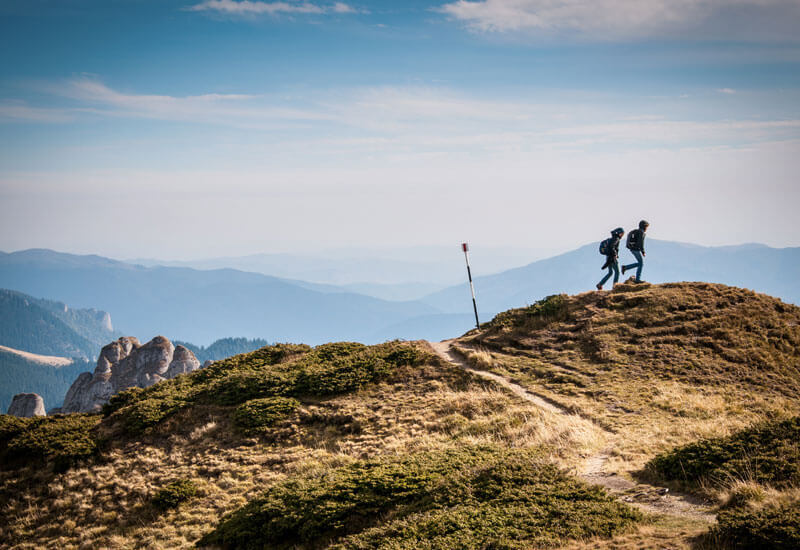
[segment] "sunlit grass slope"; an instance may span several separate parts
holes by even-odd
[[[662,450],[703,437],[726,434],[762,419],[800,412],[800,308],[771,297],[723,285],[700,283],[681,283],[657,285],[627,283],[610,292],[595,292],[572,296],[553,296],[527,307],[502,313],[489,323],[457,340],[457,344],[474,364],[508,376],[623,436],[614,450],[614,459],[626,467],[639,467]]]
[[[456,549],[470,532],[474,544],[540,540],[552,546],[575,537],[612,535],[634,528],[641,515],[562,472],[552,461],[591,452],[603,444],[602,435],[571,418],[544,411],[479,380],[434,355],[424,343],[393,343],[372,346],[344,342],[316,347],[279,345],[231,358],[194,373],[116,396],[101,415],[78,415],[40,419],[0,418],[0,450],[5,458],[0,476],[0,497],[5,504],[0,544],[22,548],[54,547],[81,548],[191,547],[201,539],[240,546],[273,547],[278,544],[269,530],[241,531],[231,539],[231,518],[240,518],[244,525],[270,494],[297,495],[299,506],[287,501],[285,513],[297,518],[330,507],[334,523],[303,535],[310,546],[375,547],[380,539],[394,540],[402,547],[415,547],[427,534]],[[302,521],[281,531],[281,545],[303,530]],[[353,492],[341,493],[335,480],[349,480]],[[331,502],[352,497],[348,506],[337,507]]]

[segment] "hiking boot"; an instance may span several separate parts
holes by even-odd
[[[597,284],[596,286],[597,290],[602,290],[603,288],[603,286],[601,284]]]
[[[621,269],[622,274],[624,275],[627,269],[627,266],[622,266]]]

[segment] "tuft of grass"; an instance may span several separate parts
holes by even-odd
[[[234,423],[247,434],[255,434],[263,431],[286,417],[298,407],[299,403],[296,399],[280,397],[269,397],[250,400],[238,406],[234,412]]]
[[[710,438],[676,448],[653,458],[645,468],[661,479],[682,482],[695,489],[707,486],[718,487],[732,480],[746,479],[778,488],[784,488],[800,484],[800,416],[780,421],[765,421],[726,437]]]
[[[612,499],[600,488],[587,485],[564,474],[553,465],[544,463],[535,451],[480,446],[456,448],[372,459],[289,479],[276,485],[235,512],[225,517],[216,529],[201,539],[198,545],[217,545],[227,548],[290,548],[298,545],[318,547],[333,543],[336,548],[520,548],[557,546],[566,540],[596,536],[608,537],[627,530],[642,518],[640,512]]]
[[[45,461],[53,463],[53,467],[56,472],[62,472],[78,462],[93,456],[98,452],[98,440],[94,429],[101,419],[96,415],[78,414],[45,417],[17,418],[6,415],[0,415],[0,462],[6,468]]]
[[[151,504],[157,509],[164,511],[176,508],[182,503],[188,500],[196,495],[198,491],[196,484],[190,479],[179,479],[171,482],[154,494],[151,500]]]

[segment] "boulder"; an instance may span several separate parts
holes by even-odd
[[[175,348],[172,361],[169,366],[166,374],[167,378],[172,378],[180,374],[184,374],[189,373],[200,368],[201,366],[199,361],[192,352],[183,346],[179,345]]]
[[[114,394],[133,387],[145,388],[163,380],[185,373],[191,372],[200,368],[200,363],[191,351],[182,346],[175,347],[168,339],[162,336],[157,336],[142,346],[137,339],[132,337],[124,337],[107,345],[102,349],[93,373],[83,373],[77,378],[68,391],[61,410],[65,413],[72,412],[97,412]]]
[[[19,417],[23,417],[46,416],[44,402],[41,396],[35,393],[21,393],[14,396],[8,410],[7,414]]]

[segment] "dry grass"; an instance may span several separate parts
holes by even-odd
[[[547,322],[523,309],[502,314],[486,328],[456,341],[472,364],[503,375],[615,432],[610,468],[619,471],[637,470],[656,453],[699,438],[728,434],[761,419],[800,413],[800,309],[766,296],[721,285],[688,283],[656,286],[622,284],[612,293],[591,293],[561,299],[561,314]]]
[[[4,498],[1,542],[3,547],[32,548],[55,546],[62,548],[189,548],[226,513],[236,509],[268,487],[287,476],[379,455],[444,448],[459,442],[496,443],[511,447],[546,447],[566,460],[592,451],[603,444],[596,431],[586,430],[567,419],[544,411],[450,365],[434,364],[420,368],[403,368],[387,380],[351,394],[305,404],[264,439],[239,436],[225,411],[209,407],[182,411],[152,435],[112,449],[103,462],[86,465],[58,475],[34,470],[0,473],[0,493]],[[158,512],[149,503],[154,493],[175,479],[191,479],[198,485],[198,496],[171,512]]]

